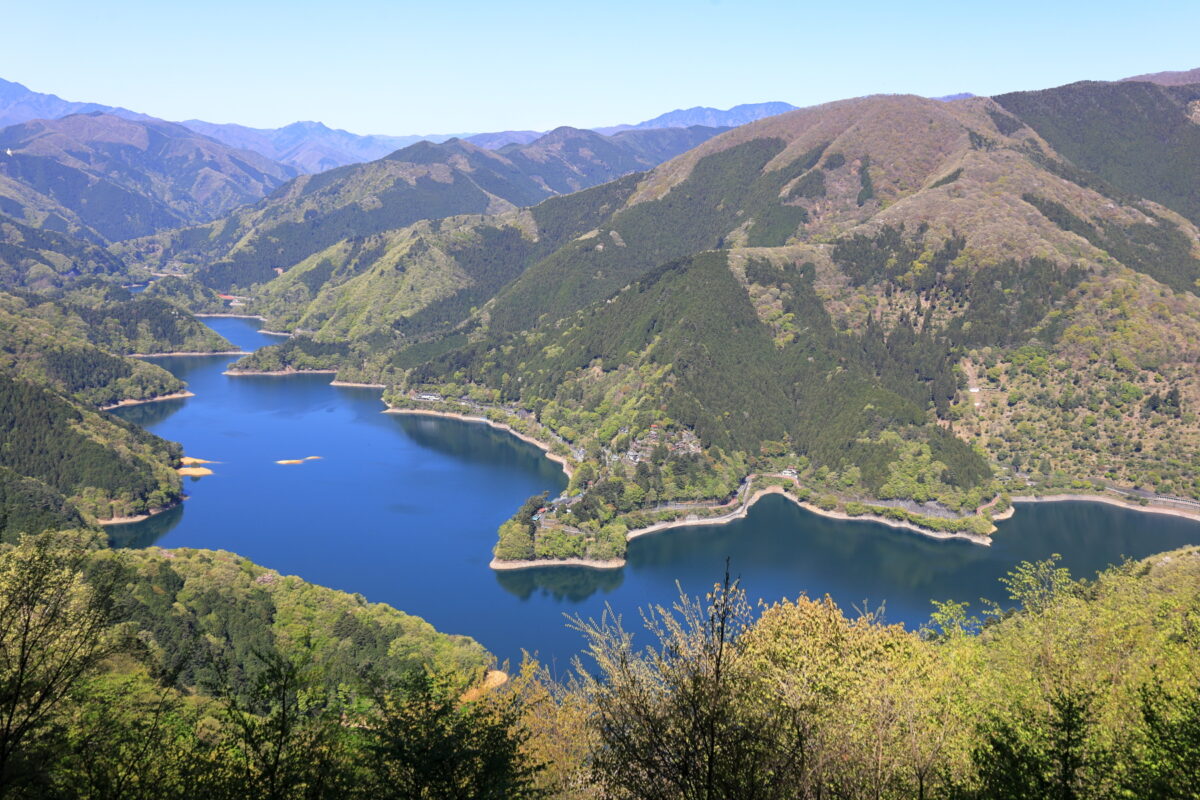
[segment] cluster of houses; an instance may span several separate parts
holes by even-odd
[[[652,423],[648,432],[631,444],[627,452],[617,457],[634,464],[644,461],[649,461],[653,452],[660,444],[665,445],[669,454],[692,454],[699,455],[702,451],[700,440],[691,430],[683,429],[673,432],[667,432],[657,423]]]

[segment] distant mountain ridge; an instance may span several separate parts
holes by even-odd
[[[627,131],[611,136],[563,126],[526,145],[512,144],[492,151],[458,138],[439,143],[420,141],[376,161],[345,166],[314,175],[301,175],[255,206],[240,209],[224,219],[199,228],[187,228],[129,242],[121,246],[125,257],[146,267],[184,269],[198,265],[197,279],[213,288],[247,287],[265,282],[338,242],[367,237],[424,220],[467,214],[502,213],[537,204],[550,196],[571,193],[649,168],[690,149],[724,130],[699,127]]]
[[[70,234],[95,242],[109,242],[146,235],[162,229],[203,222],[258,200],[295,175],[297,171],[248,150],[235,149],[178,124],[149,119],[137,120],[97,111],[49,120],[34,120],[0,129],[0,211],[26,224]]]
[[[546,131],[520,130],[476,133],[409,135],[356,134],[314,121],[300,121],[275,129],[255,128],[234,123],[213,123],[195,118],[176,123],[232,147],[252,151],[305,173],[316,173],[351,164],[373,161],[419,141],[444,142],[454,138],[462,138],[482,148],[494,150],[513,144],[528,144],[545,135]],[[55,95],[36,92],[20,84],[0,79],[0,128],[36,119],[55,119],[73,114],[101,112],[136,120],[153,120],[157,118],[125,109],[101,104],[65,101]],[[794,109],[792,105],[781,101],[739,105],[727,110],[704,107],[676,110],[637,124],[625,124],[595,129],[598,133],[607,134],[636,129],[706,127],[732,127]]]
[[[1121,82],[1145,82],[1154,83],[1165,86],[1178,86],[1194,84],[1200,84],[1200,68],[1183,71],[1167,71],[1155,73],[1151,73],[1123,78]]]
[[[19,83],[8,81],[0,78],[0,128],[34,119],[55,119],[74,114],[84,114],[98,111],[134,119],[150,119],[145,115],[122,108],[95,103],[66,101],[56,95],[36,92]]]
[[[332,129],[320,122],[306,121],[298,122],[276,129],[258,129],[235,124],[218,124],[197,120],[186,120],[179,124],[232,146],[254,151],[304,172],[315,173],[341,166],[375,160],[422,140],[440,142],[454,137],[452,135],[404,136],[361,135],[338,129]]]
[[[726,110],[722,110],[710,107],[696,107],[675,110],[636,124],[625,124],[593,129],[600,133],[609,134],[625,130],[642,129],[686,127],[697,125],[712,127],[735,127],[797,109],[797,107],[785,102],[774,101],[770,102],[738,105]]]

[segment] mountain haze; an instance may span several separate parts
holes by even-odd
[[[636,124],[630,124],[594,129],[602,133],[614,133],[622,130],[687,127],[698,125],[713,127],[734,127],[796,109],[789,103],[775,101],[763,103],[743,104],[724,110],[708,107],[695,107],[687,109],[678,109]]]
[[[87,102],[73,102],[64,100],[55,95],[35,92],[18,83],[0,79],[0,128],[36,119],[55,119],[74,114],[85,114],[95,112],[109,113],[132,119],[149,119],[146,116],[126,109]]]
[[[1148,82],[1166,86],[1179,86],[1193,84],[1200,84],[1200,68],[1183,71],[1168,71],[1132,76],[1121,80],[1125,82]]]
[[[375,160],[397,150],[423,140],[439,142],[451,138],[451,135],[405,136],[361,135],[338,129],[332,129],[319,122],[298,122],[276,129],[259,129],[233,124],[218,124],[195,120],[187,120],[179,124],[231,146],[253,151],[305,173],[315,173],[350,164]]]

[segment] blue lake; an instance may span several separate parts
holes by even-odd
[[[561,671],[581,646],[580,636],[566,627],[564,615],[598,616],[607,604],[634,624],[642,606],[671,603],[678,595],[677,584],[690,594],[701,594],[723,575],[726,557],[752,597],[766,599],[829,594],[846,609],[884,606],[887,619],[916,627],[928,617],[931,599],[1005,599],[997,580],[1018,563],[1060,553],[1075,575],[1090,575],[1111,563],[1200,542],[1200,522],[1092,503],[1022,504],[1014,518],[1001,523],[992,547],[937,541],[872,523],[834,521],[803,511],[779,497],[766,497],[743,519],[727,525],[675,529],[633,541],[625,569],[546,568],[499,573],[488,569],[496,528],[531,494],[559,491],[566,483],[560,469],[533,447],[487,426],[443,419],[383,414],[379,390],[329,386],[330,375],[223,376],[230,356],[154,359],[187,382],[196,397],[123,408],[120,415],[184,446],[188,455],[213,460],[214,475],[185,480],[189,499],[181,506],[144,522],[108,529],[116,545],[191,547],[232,550],[270,568],[385,603],[423,617],[444,632],[472,635],[501,659],[518,660],[525,649]],[[279,339],[258,333],[255,320],[211,317],[209,325],[247,351]],[[297,466],[274,462],[320,456]]]

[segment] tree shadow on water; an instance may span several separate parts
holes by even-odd
[[[497,581],[503,589],[523,600],[527,600],[536,593],[561,601],[580,602],[587,599],[598,591],[609,593],[619,588],[624,580],[624,569],[593,569],[582,567],[546,567],[495,572]]]
[[[182,519],[184,512],[184,503],[180,504],[140,522],[108,526],[105,530],[108,535],[110,545],[115,548],[124,548],[137,549],[152,546],[178,524]]]

